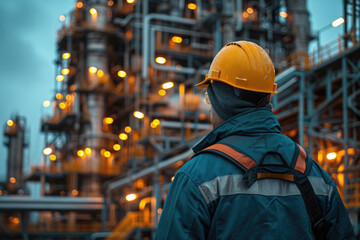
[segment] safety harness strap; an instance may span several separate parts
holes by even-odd
[[[305,174],[306,168],[306,163],[307,155],[304,149],[300,145],[296,144],[299,150],[295,164],[293,168],[279,165],[272,165],[262,164],[262,161],[257,165],[256,161],[232,148],[224,144],[219,143],[208,147],[198,153],[207,152],[213,152],[221,155],[234,162],[245,172],[243,180],[246,182],[249,188],[256,180],[268,178],[275,179],[280,179],[293,182],[296,184],[301,194],[303,199],[312,224],[312,229],[316,240],[325,240],[328,229],[327,230],[327,225],[323,217],[323,212],[319,200],[316,196],[309,180]]]

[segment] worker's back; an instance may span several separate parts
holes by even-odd
[[[193,149],[197,155],[186,164],[177,174],[169,191],[157,231],[157,239],[314,239],[311,221],[301,193],[295,183],[279,179],[262,179],[255,182],[249,187],[244,179],[245,170],[242,169],[224,155],[207,152],[202,150],[214,144],[224,144],[241,153],[258,163],[262,160],[268,164],[290,164],[298,157],[299,149],[293,141],[280,133],[280,127],[274,115],[268,107],[247,110],[223,123],[216,128]],[[329,239],[353,239],[353,231],[346,211],[341,201],[335,185],[323,169],[308,156],[306,164],[306,173],[314,191],[321,204],[329,230],[327,235]]]

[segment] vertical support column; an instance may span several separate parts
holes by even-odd
[[[307,136],[308,136],[307,140],[307,145],[308,153],[311,155],[309,156],[313,156],[313,145],[312,130],[314,123],[314,122],[318,120],[316,116],[316,119],[311,119],[313,118],[308,119],[308,123],[307,121],[308,127]],[[307,100],[307,116],[310,116],[314,109],[314,91],[313,86],[311,86],[307,89],[310,89],[306,92]]]
[[[154,177],[154,183],[153,194],[155,198],[155,206],[153,206],[154,210],[154,227],[157,227],[158,221],[158,209],[160,206],[160,194],[159,177],[158,160],[158,155],[157,153],[154,157],[154,164],[155,168]]]
[[[346,59],[344,56],[342,59],[342,91],[343,97],[342,95],[343,103],[342,109],[343,113],[343,132],[344,152],[345,150],[344,157],[344,167],[345,171],[347,169],[349,164],[348,147],[348,103],[347,98],[348,100],[347,87],[348,89],[347,82],[347,72]],[[344,174],[344,176],[345,182],[344,180],[345,187],[348,183],[348,179],[346,174]],[[344,191],[344,198],[347,199],[346,195],[347,195],[346,191]]]
[[[304,104],[305,83],[305,73],[306,72],[302,71],[299,77],[299,88],[300,88],[298,104],[298,126],[299,144],[302,146],[304,146]]]

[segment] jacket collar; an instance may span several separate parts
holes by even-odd
[[[270,106],[264,106],[266,107],[244,109],[244,111],[222,123],[214,129],[207,135],[196,145],[192,148],[195,154],[205,148],[216,143],[222,139],[228,136],[233,135],[250,135],[264,133],[280,133],[281,128],[275,116],[272,112]]]

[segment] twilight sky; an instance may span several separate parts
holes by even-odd
[[[43,136],[40,132],[40,120],[44,110],[41,102],[53,98],[55,72],[56,44],[57,31],[62,24],[59,19],[60,14],[68,14],[74,6],[75,0],[2,0],[0,7],[0,103],[0,127],[4,126],[7,120],[16,114],[27,117],[27,139],[30,147],[25,151],[24,168],[28,173],[30,164],[39,164],[42,149],[44,145]],[[308,7],[311,16],[310,21],[314,32],[342,15],[342,1],[336,0],[308,0]],[[6,171],[7,150],[3,144],[4,140],[3,131],[0,131],[0,182],[5,181]],[[322,33],[320,37],[322,44],[334,40],[342,31],[341,27],[329,29]],[[315,44],[310,44],[310,50],[315,49]]]

